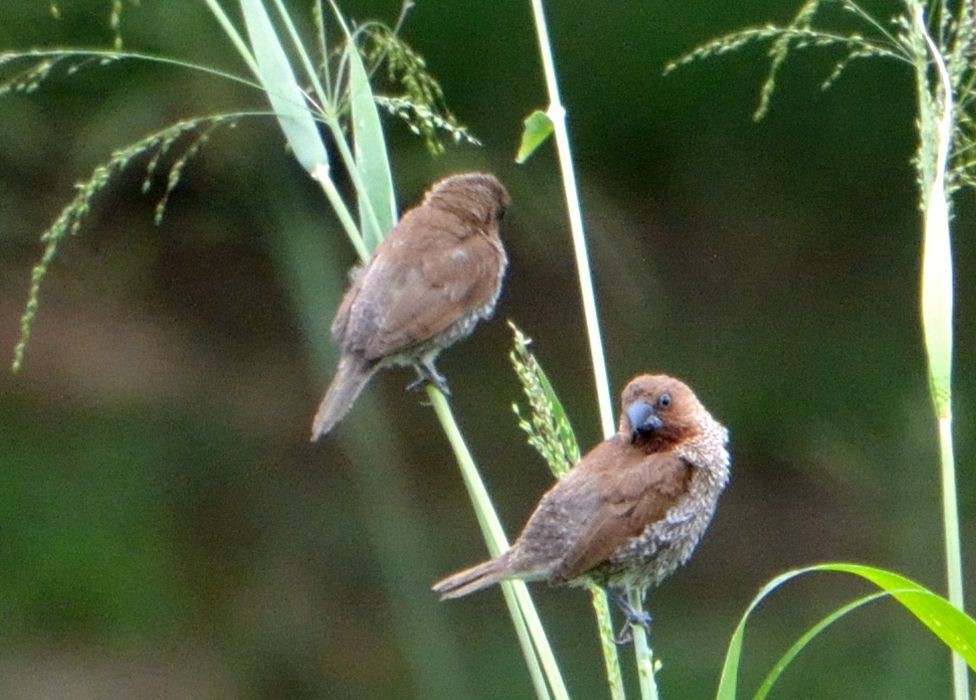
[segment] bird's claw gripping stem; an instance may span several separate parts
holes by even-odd
[[[629,644],[633,639],[632,627],[637,626],[643,627],[645,631],[649,636],[652,618],[650,614],[644,611],[637,611],[630,604],[624,592],[614,588],[608,588],[608,596],[622,611],[626,619],[625,624],[614,638],[614,642],[619,645]]]
[[[426,385],[430,384],[438,388],[441,392],[447,396],[451,396],[451,392],[444,376],[438,373],[432,362],[415,364],[415,368],[418,374],[418,378],[407,386],[407,391],[418,391],[423,390]]]

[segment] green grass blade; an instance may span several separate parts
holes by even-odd
[[[501,589],[510,613],[539,700],[569,700],[569,695],[547,637],[526,585],[523,581],[513,580],[501,582]],[[427,386],[427,394],[457,459],[460,470],[490,555],[497,556],[508,548],[508,542],[487,490],[458,426],[445,396],[433,386]]]
[[[258,77],[272,105],[288,143],[300,164],[310,173],[328,163],[327,153],[313,118],[306,105],[304,94],[297,82],[285,52],[261,0],[241,0],[241,7],[258,71]]]
[[[804,574],[825,571],[852,574],[868,581],[899,602],[948,647],[960,655],[971,668],[976,668],[976,620],[953,607],[949,601],[917,583],[896,573],[868,566],[845,563],[827,563],[787,572],[770,581],[753,600],[740,620],[730,642],[716,695],[719,700],[733,700],[736,696],[736,688],[746,622],[752,612],[768,595],[788,581]]]
[[[357,188],[361,225],[367,245],[372,249],[396,223],[396,205],[388,154],[381,122],[367,73],[354,40],[349,38],[346,48],[349,71],[350,106],[353,129],[355,161],[363,188]]]
[[[890,595],[888,592],[883,591],[862,597],[843,606],[825,617],[803,634],[784,654],[767,675],[756,694],[753,700],[764,700],[781,674],[809,642],[827,627],[854,610],[866,604]]]
[[[329,97],[322,84],[311,57],[300,37],[297,29],[287,9],[282,0],[274,0],[274,4],[279,16],[284,24],[302,66],[311,83],[320,108],[327,111],[332,111],[333,107],[329,101]]]

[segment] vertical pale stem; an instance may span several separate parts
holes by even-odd
[[[951,422],[951,416],[939,418],[940,451],[942,464],[943,514],[945,526],[945,544],[947,556],[947,571],[950,602],[960,610],[964,609],[960,534],[959,527],[954,455]],[[964,659],[958,654],[953,654],[953,675],[955,694],[955,700],[966,700],[969,696],[969,685],[968,668]]]
[[[532,4],[550,103],[547,114],[553,125],[569,217],[583,304],[603,433],[606,439],[615,432],[612,404],[594,291],[577,189],[575,173],[565,120],[565,110],[560,99],[550,43],[541,0],[532,0]]]
[[[581,293],[603,434],[606,439],[615,433],[615,427],[611,397],[594,290],[582,220],[574,167],[566,122],[566,112],[561,101],[542,0],[531,0],[550,104],[546,113],[553,125],[570,224]],[[634,629],[634,643],[638,669],[651,669],[652,657],[643,628]],[[620,677],[619,660],[604,653],[612,695],[623,697],[622,685],[614,685],[615,679]],[[646,683],[642,672],[640,685],[642,698],[646,700],[656,700],[657,694],[651,672],[650,683]],[[643,602],[638,594],[632,605],[636,611],[641,612]]]
[[[922,322],[929,367],[929,381],[939,432],[942,480],[944,533],[949,601],[960,610],[964,609],[962,565],[952,432],[951,399],[953,288],[953,272],[947,191],[945,187],[952,133],[954,108],[951,80],[940,51],[928,33],[920,4],[913,7],[913,26],[924,40],[938,76],[938,89],[930,89],[925,70],[918,71],[919,91],[932,92],[932,101],[941,102],[939,116],[920,114],[921,140],[935,139],[935,148],[921,148],[921,153],[933,153],[935,158],[930,182],[923,182],[924,232],[921,291]],[[967,700],[969,693],[968,669],[961,656],[953,653],[954,700]]]
[[[525,583],[521,581],[510,581],[501,583],[502,591],[510,612],[538,697],[543,698],[551,697],[544,681],[548,679],[555,700],[568,700],[568,694],[543,628]],[[491,503],[490,498],[444,395],[433,386],[428,386],[427,392],[436,414],[454,452],[490,554],[494,557],[508,548],[508,541]],[[539,668],[540,663],[545,675],[544,680]]]
[[[368,261],[371,255],[346,205],[331,179],[328,167],[324,165],[320,165],[312,172],[312,176],[320,185],[338,217],[343,228],[347,234],[362,262]]]

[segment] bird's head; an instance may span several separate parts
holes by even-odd
[[[497,225],[503,218],[511,202],[508,192],[498,179],[491,174],[479,173],[466,173],[447,177],[437,182],[426,195],[425,202],[465,217],[473,217],[480,224]]]
[[[701,429],[700,417],[704,409],[691,389],[681,381],[666,375],[644,375],[633,377],[622,393],[622,412],[618,432],[628,437],[631,443],[646,446],[652,451],[682,442],[697,435]]]

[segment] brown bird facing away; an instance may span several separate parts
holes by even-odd
[[[499,236],[499,225],[510,203],[508,192],[493,175],[473,173],[450,176],[434,184],[417,207],[407,211],[377,248],[369,261],[351,273],[352,284],[344,295],[331,328],[333,339],[340,346],[341,356],[337,370],[315,417],[312,430],[312,441],[329,432],[346,414],[366,383],[378,369],[393,365],[414,365],[421,378],[410,387],[415,388],[428,381],[449,394],[446,380],[436,371],[434,360],[439,351],[470,334],[480,319],[490,318],[498,298],[507,258]]]
[[[502,555],[442,580],[432,587],[444,599],[461,597],[507,579],[546,580],[551,584],[583,585],[592,582],[606,587],[612,599],[621,607],[629,623],[649,626],[650,616],[636,614],[622,593],[630,587],[645,591],[661,582],[690,557],[713,516],[718,498],[729,478],[728,430],[712,418],[687,385],[667,375],[644,375],[633,378],[622,392],[622,412],[617,433],[594,448],[543,496],[516,542]]]

